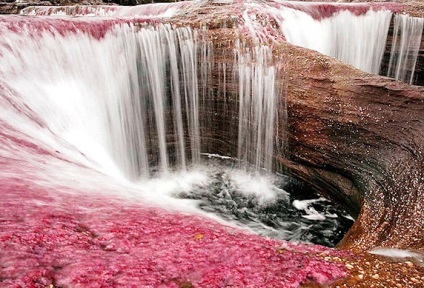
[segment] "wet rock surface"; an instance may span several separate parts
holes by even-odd
[[[339,260],[333,257],[330,257],[336,262],[343,263],[350,273],[347,279],[344,279],[333,284],[333,286],[340,287],[421,287],[424,283],[424,267],[422,266],[423,262],[402,261],[394,260],[390,258],[377,257],[367,254],[359,254],[349,260],[343,259]]]

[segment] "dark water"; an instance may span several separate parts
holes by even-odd
[[[224,219],[248,228],[261,235],[279,239],[313,243],[333,247],[341,240],[353,223],[353,219],[340,207],[328,200],[316,194],[299,181],[284,175],[274,175],[267,177],[262,176],[255,172],[243,172],[234,168],[235,164],[229,160],[212,160],[208,183],[196,186],[192,191],[178,194],[177,198],[197,200],[199,208],[205,211],[216,214]]]

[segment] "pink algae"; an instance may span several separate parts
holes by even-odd
[[[63,36],[74,34],[78,32],[89,35],[98,40],[102,39],[105,35],[115,27],[121,25],[137,25],[142,26],[148,24],[156,24],[160,23],[160,19],[140,18],[110,18],[106,19],[98,18],[89,19],[85,18],[66,18],[44,17],[1,16],[0,14],[0,36],[7,31],[18,33],[27,33],[29,36],[34,38],[39,37],[45,32],[56,33]]]
[[[403,6],[401,3],[383,3],[375,2],[353,3],[340,3],[318,2],[293,2],[285,1],[281,2],[277,1],[275,2],[270,2],[272,6],[280,8],[286,7],[301,11],[308,14],[316,20],[321,20],[332,17],[339,12],[348,11],[357,16],[363,15],[371,10],[375,11],[384,10],[389,10],[393,12],[399,12]]]
[[[347,275],[343,266],[327,262],[316,256],[319,252],[337,256],[342,253],[319,246],[296,244],[268,239],[219,224],[201,217],[166,211],[160,208],[146,207],[141,204],[132,204],[107,196],[75,196],[47,191],[34,185],[26,185],[19,181],[11,179],[0,184],[2,193],[0,223],[0,287],[7,287],[86,287],[296,287],[307,281],[325,283]]]

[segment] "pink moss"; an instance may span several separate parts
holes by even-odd
[[[88,19],[86,18],[65,18],[43,17],[2,16],[0,14],[0,30],[6,31],[8,30],[17,33],[28,33],[28,36],[35,37],[39,37],[44,32],[58,33],[63,36],[78,32],[90,35],[99,40],[103,38],[107,32],[117,25],[126,24],[130,24],[139,25],[160,23],[160,19],[140,18],[107,18],[109,19],[99,18]]]
[[[0,222],[0,281],[2,287],[45,287],[49,285],[80,287],[177,287],[185,282],[197,287],[294,287],[309,280],[325,283],[346,275],[344,267],[328,263],[317,257],[317,253],[335,254],[340,253],[318,246],[296,244],[267,239],[230,228],[200,217],[168,212],[161,209],[131,204],[108,197],[72,196],[64,194],[53,195],[54,191],[47,191],[26,185],[14,180],[0,183],[2,195]]]
[[[348,11],[357,16],[364,15],[370,10],[378,11],[381,10],[389,10],[393,12],[397,12],[401,10],[403,6],[401,3],[339,3],[299,2],[277,2],[272,5],[280,8],[285,7],[295,9],[304,12],[308,14],[316,20],[320,20],[332,17],[336,14],[343,11]]]

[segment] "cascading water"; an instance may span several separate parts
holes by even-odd
[[[115,287],[122,286],[209,287],[213,286],[296,287],[311,280],[324,284],[346,274],[340,266],[321,259],[338,253],[321,247],[292,244],[253,235],[246,230],[280,239],[311,242],[332,246],[340,240],[354,219],[292,179],[271,173],[274,167],[274,153],[283,147],[281,132],[285,91],[282,87],[286,75],[274,58],[272,45],[283,38],[285,21],[281,2],[233,1],[239,5],[239,19],[232,14],[224,29],[240,42],[216,41],[205,26],[195,29],[181,19],[186,15],[202,15],[203,11],[190,14],[189,3],[138,7],[43,8],[27,9],[28,14],[57,15],[53,17],[0,17],[0,150],[2,206],[0,221],[0,284],[27,286]],[[167,25],[163,18],[178,14],[178,26]],[[378,53],[362,61],[375,70]],[[356,17],[342,9],[353,23],[368,13],[363,11]],[[334,40],[336,56],[346,55]],[[308,13],[300,4],[283,4]],[[340,15],[328,13],[321,21]],[[245,230],[231,228],[225,225],[237,225]],[[193,5],[199,5],[208,1],[197,1]]]
[[[424,19],[422,18],[411,17],[408,15],[395,15],[394,20],[394,27],[391,51],[387,76],[394,78],[398,80],[412,84],[414,81],[414,72],[417,60],[417,56],[420,48],[424,25]]]
[[[284,20],[281,24],[282,30],[288,42],[296,45],[315,50],[323,54],[336,58],[357,68],[375,74],[379,74],[380,66],[386,44],[386,40],[392,14],[392,11],[369,11],[363,15],[358,16],[349,11],[342,11],[328,18],[322,19],[316,19],[304,12],[291,9],[285,9],[281,11],[281,16]]]
[[[421,44],[422,26],[423,19],[409,16],[395,14],[389,9],[376,3],[369,4],[311,3],[274,0],[263,3],[245,3],[246,9],[243,15],[245,22],[250,30],[254,31],[260,39],[272,38],[266,29],[258,30],[257,14],[264,14],[268,22],[274,22],[287,41],[292,44],[314,50],[326,55],[336,58],[368,73],[386,75],[386,70],[381,68],[387,42],[387,38],[391,22],[394,14],[395,29],[390,57],[390,67],[387,76],[412,84],[418,52]]]
[[[212,49],[206,40],[199,43],[198,31],[187,28],[174,29],[168,25],[138,28],[131,24],[120,24],[98,39],[79,31],[63,35],[51,25],[48,32],[42,32],[40,36],[30,37],[32,30],[24,28],[20,35],[10,31],[1,44],[4,48],[3,61],[8,64],[2,66],[0,72],[8,86],[19,95],[29,108],[42,118],[43,122],[53,134],[63,139],[100,166],[105,171],[114,161],[126,177],[133,180],[142,177],[148,177],[152,169],[158,168],[163,173],[169,171],[170,163],[182,170],[186,170],[189,160],[194,164],[199,163],[201,143],[199,109],[211,97],[211,91],[205,86],[211,72],[207,65],[213,61]],[[258,170],[264,168],[268,171],[272,170],[274,143],[274,124],[276,117],[278,90],[275,84],[276,72],[271,63],[270,48],[257,46],[253,51],[241,47],[235,48],[236,60],[232,74],[237,74],[239,85],[239,122],[234,124],[239,136],[238,158],[246,165],[251,162]],[[26,46],[18,52],[7,48],[17,46]],[[22,84],[30,79],[34,82],[33,88]],[[227,80],[224,73],[222,82],[225,87]]]
[[[375,74],[386,73],[386,70],[380,71],[388,33],[393,13],[380,3],[366,4],[356,4],[310,3],[290,1],[272,0],[264,2],[245,1],[244,5],[246,9],[243,15],[245,26],[253,34],[262,41],[272,36],[266,30],[260,31],[260,25],[256,18],[256,12],[266,14],[269,22],[275,21],[287,41],[295,45],[315,50],[326,55],[336,58],[366,72]],[[390,66],[387,76],[412,84],[422,32],[422,18],[411,17],[407,15],[395,15],[395,30],[390,58]],[[20,12],[24,15],[87,15],[125,17],[137,15],[143,17],[170,17],[177,14],[184,8],[189,6],[186,1],[169,4],[145,5],[128,8],[108,6],[82,7],[28,7]],[[193,5],[200,5],[206,1],[194,1]],[[219,5],[224,3],[215,2]]]
[[[58,31],[44,32],[38,37],[31,37],[32,30],[24,29],[19,35],[13,32],[3,38],[3,64],[0,73],[8,87],[17,93],[33,112],[41,117],[43,122],[53,134],[65,140],[102,167],[108,167],[112,158],[129,178],[147,177],[153,165],[158,166],[163,173],[169,170],[169,157],[167,135],[175,133],[175,153],[178,160],[176,166],[186,169],[186,146],[190,148],[192,161],[199,162],[200,146],[198,115],[197,55],[196,32],[188,28],[173,29],[168,25],[160,25],[155,28],[136,28],[130,24],[124,24],[115,27],[101,39],[96,39],[81,31],[62,36]],[[185,143],[183,130],[187,130],[189,141]],[[7,48],[25,46],[18,51]],[[30,86],[23,84],[28,81],[34,84]],[[172,108],[174,113],[167,113]],[[170,83],[169,87],[164,83]]]
[[[164,175],[174,170],[185,171],[202,163],[201,154],[214,153],[214,147],[208,144],[214,129],[224,128],[225,132],[237,138],[237,151],[232,151],[243,169],[258,171],[272,171],[275,151],[285,145],[277,142],[276,125],[284,125],[278,112],[280,103],[284,101],[283,89],[276,84],[283,77],[273,62],[271,48],[263,43],[276,38],[263,28],[257,12],[265,13],[273,19],[280,33],[290,42],[313,49],[340,59],[368,72],[378,73],[387,33],[392,12],[385,10],[365,10],[355,14],[350,6],[317,18],[312,10],[315,4],[286,4],[278,0],[265,3],[246,2],[238,31],[248,31],[254,45],[248,49],[243,42],[238,42],[234,50],[234,63],[218,63],[214,56],[213,45],[206,36],[207,28],[197,29],[160,24],[156,19],[173,15],[186,7],[187,3],[126,8],[120,7],[74,8],[33,8],[24,10],[23,14],[37,14],[44,15],[59,14],[108,16],[102,19],[95,17],[90,20],[49,18],[44,23],[34,18],[2,20],[1,59],[0,72],[3,90],[14,95],[14,105],[36,120],[36,124],[17,120],[10,124],[74,161],[111,175],[140,183],[152,176]],[[415,58],[416,53],[409,57],[407,44],[401,44],[399,58]],[[214,170],[205,178],[227,178]],[[415,20],[413,28],[418,31],[423,23]],[[236,94],[226,91],[229,86],[238,87]],[[395,27],[395,35],[405,39],[407,33],[400,33]],[[10,113],[4,112],[1,119],[7,123]],[[216,143],[229,141],[223,134]],[[400,16],[397,23],[405,23],[407,18]],[[139,14],[138,21],[127,17]],[[394,43],[405,43],[394,36]],[[399,60],[390,67],[401,67]],[[119,20],[111,20],[118,16],[127,18]],[[212,75],[217,69],[220,73],[218,77]],[[37,130],[42,137],[36,135],[31,130]],[[217,126],[226,122],[228,127]],[[211,84],[211,80],[217,80],[218,84]],[[225,171],[224,175],[236,175]]]
[[[252,163],[257,169],[262,168],[272,172],[273,157],[273,153],[275,146],[275,137],[274,124],[276,119],[278,101],[280,96],[276,82],[277,73],[276,68],[270,65],[272,57],[269,47],[265,46],[255,46],[252,51],[246,50],[240,48],[236,50],[238,63],[239,103],[238,144],[238,159],[247,163]]]

